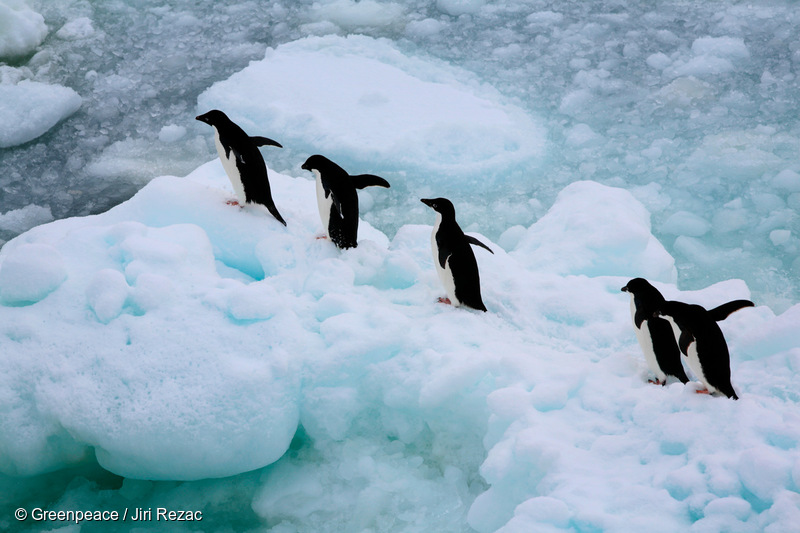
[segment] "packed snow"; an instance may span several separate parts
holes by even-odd
[[[77,523],[15,519],[14,510],[126,510],[157,508],[202,511],[203,521],[176,525],[174,531],[253,532],[463,532],[792,531],[800,520],[800,419],[794,375],[800,370],[800,163],[797,15],[795,3],[636,3],[336,0],[239,2],[142,1],[0,0],[0,107],[11,117],[0,126],[0,518],[2,531],[164,531],[160,522]],[[742,297],[757,303],[720,322],[731,352],[732,383],[740,400],[697,394],[700,383],[651,385],[621,286],[641,275],[668,298],[712,307]],[[219,107],[251,134],[275,138],[285,149],[263,151],[284,227],[258,206],[229,206],[234,193],[213,148],[213,134],[193,116]],[[429,245],[434,215],[419,198],[450,197],[462,228],[490,246],[495,254],[476,249],[487,314],[444,305]],[[299,166],[312,153],[323,153],[353,173],[378,173],[393,185],[381,195],[362,190],[359,247],[341,252],[322,235],[312,177]]]
[[[98,488],[67,488],[49,504],[66,511],[78,500],[108,507],[165,505],[178,496],[154,480],[198,480],[229,476],[217,486],[227,497],[249,498],[256,521],[267,531],[627,531],[646,527],[654,531],[787,530],[797,521],[800,423],[792,375],[800,366],[800,343],[795,335],[800,304],[777,316],[765,305],[737,312],[721,324],[731,346],[734,384],[742,400],[694,394],[700,384],[652,386],[631,325],[627,295],[619,290],[634,273],[646,273],[667,297],[709,306],[751,295],[744,281],[730,280],[695,292],[676,289],[674,260],[651,234],[648,211],[627,191],[586,180],[568,185],[540,221],[520,230],[509,252],[490,242],[495,254],[477,252],[488,314],[438,304],[442,292],[429,249],[432,219],[402,226],[393,239],[362,222],[359,247],[343,252],[322,238],[312,180],[271,172],[274,198],[288,222],[286,229],[258,206],[241,208],[225,203],[234,195],[218,159],[183,178],[161,177],[151,181],[134,198],[100,215],[62,220],[36,227],[5,245],[0,254],[1,344],[4,361],[0,454],[4,485],[93,461],[125,479],[110,496],[91,500]],[[211,502],[203,498],[182,504],[203,507],[213,524]],[[135,480],[152,480],[132,497],[124,490]]]

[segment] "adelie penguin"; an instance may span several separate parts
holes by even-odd
[[[448,298],[439,301],[457,306],[463,305],[483,312],[487,310],[482,300],[478,267],[471,245],[481,246],[493,254],[491,249],[477,239],[463,233],[456,220],[454,205],[444,197],[434,199],[421,199],[421,201],[436,211],[437,216],[431,239],[433,256],[437,272],[445,288]]]
[[[684,384],[689,381],[682,365],[680,351],[672,327],[668,321],[655,315],[660,306],[664,303],[665,299],[659,291],[643,278],[636,278],[629,281],[621,290],[630,294],[631,315],[633,320],[636,336],[650,370],[655,376],[651,383],[666,385],[667,377],[672,375]]]
[[[279,213],[273,201],[265,163],[258,146],[271,146],[282,147],[277,141],[259,136],[249,136],[220,110],[212,110],[204,114],[197,116],[196,120],[209,124],[214,128],[216,149],[238,199],[238,204],[242,206],[249,203],[262,204],[280,222],[285,226],[286,222]]]
[[[342,249],[353,248],[357,247],[357,238],[359,219],[359,208],[357,190],[372,186],[377,186],[389,188],[390,184],[383,178],[372,174],[350,175],[336,163],[321,155],[312,155],[303,164],[301,168],[312,172],[315,176],[317,200],[321,221],[327,234],[335,245]]]
[[[653,314],[665,317],[671,324],[676,332],[680,332],[678,343],[680,350],[687,357],[689,366],[698,379],[706,386],[706,390],[697,391],[710,393],[719,392],[734,400],[738,399],[730,380],[731,375],[729,350],[722,332],[716,322],[722,320],[736,310],[755,305],[747,300],[736,300],[722,305],[711,310],[707,310],[701,306],[674,301],[664,301]]]

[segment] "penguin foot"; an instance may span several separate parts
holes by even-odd
[[[225,204],[233,206],[238,206],[243,207],[239,204],[238,200],[229,200],[225,202],[227,203]]]
[[[320,235],[315,238],[318,240],[326,240],[328,239],[327,235]]]
[[[695,390],[695,393],[700,394],[709,394],[710,396],[710,391],[707,389],[699,389]]]
[[[654,378],[652,379],[648,379],[648,383],[654,384],[657,385],[664,385],[665,383],[666,382],[661,382],[658,378]]]
[[[440,303],[449,304],[447,305],[452,305],[452,303],[449,298],[445,297],[441,297],[436,300]]]

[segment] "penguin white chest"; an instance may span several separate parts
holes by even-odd
[[[442,219],[442,215],[437,212],[436,215],[437,217],[431,237],[431,243],[433,258],[437,273],[445,289],[447,295],[450,300],[452,305],[460,307],[461,303],[457,298],[455,292],[455,280],[450,267],[450,257],[446,258],[444,267],[441,266],[439,260],[439,250],[436,238]]]
[[[630,307],[632,320],[634,324],[635,332],[649,369],[655,374],[658,379],[662,381],[666,380],[666,374],[661,370],[656,357],[652,337],[650,333],[648,325],[649,321],[645,320],[641,323],[640,327],[636,327],[636,307],[633,293],[630,296]]]
[[[327,235],[330,218],[331,210],[333,207],[333,201],[332,194],[329,194],[327,198],[325,196],[325,192],[320,172],[314,168],[311,172],[315,175],[316,193],[317,201],[319,213],[325,234]]]
[[[221,143],[218,130],[214,126],[214,132],[215,146],[224,169],[231,183],[240,205],[244,206],[246,202],[246,198],[243,184],[240,172],[236,165],[235,155],[232,149],[227,155],[225,148]]]

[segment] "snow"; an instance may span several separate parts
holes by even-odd
[[[270,124],[270,134],[284,144],[302,148],[308,152],[337,153],[339,163],[349,168],[351,163],[374,159],[377,165],[370,173],[403,172],[410,186],[424,186],[429,175],[436,174],[443,185],[480,180],[480,189],[497,186],[497,178],[517,167],[534,165],[544,154],[545,131],[519,107],[506,103],[493,87],[478,84],[468,73],[436,60],[405,55],[389,41],[352,35],[347,37],[309,37],[268,50],[264,60],[253,63],[227,80],[216,83],[198,98],[198,110],[222,109],[248,132],[262,124]],[[299,64],[308,76],[295,77]]]
[[[37,506],[56,510],[157,508],[202,510],[204,532],[439,531],[790,531],[800,520],[800,422],[795,377],[800,368],[800,186],[796,28],[800,17],[794,3],[646,3],[333,0],[199,3],[186,0],[97,2],[0,0],[0,108],[5,104],[0,198],[0,531],[89,531],[102,525],[16,522],[12,512]],[[695,394],[698,383],[651,386],[621,286],[638,275],[648,278],[667,298],[713,306],[742,297],[757,303],[720,323],[731,352],[732,381],[740,401]],[[277,139],[285,149],[264,152],[277,205],[289,223],[284,228],[260,208],[225,205],[233,195],[208,133],[193,117],[213,107],[222,108],[250,133]],[[439,196],[453,199],[461,227],[492,247],[494,255],[476,251],[487,314],[445,306],[429,246],[433,216],[418,198]],[[311,153],[323,153],[354,173],[376,173],[393,183],[387,195],[362,192],[359,248],[339,252],[321,233],[311,177],[298,166]],[[116,523],[121,532],[157,528],[159,524]]]
[[[363,221],[357,248],[342,252],[320,239],[313,180],[271,171],[273,195],[289,223],[285,229],[260,208],[227,206],[232,192],[219,160],[213,160],[183,179],[165,176],[151,181],[132,199],[101,215],[61,220],[38,226],[6,244],[0,252],[0,351],[4,358],[0,486],[91,461],[126,479],[112,500],[122,506],[174,501],[178,493],[155,484],[131,494],[133,480],[199,480],[219,479],[215,491],[250,500],[252,519],[274,531],[396,530],[401,531],[624,531],[646,527],[656,531],[791,528],[799,501],[796,483],[800,421],[791,375],[800,367],[800,345],[795,334],[800,304],[777,316],[765,306],[742,310],[721,323],[732,352],[733,382],[742,400],[694,394],[698,383],[652,386],[630,322],[627,296],[619,290],[635,272],[644,272],[667,297],[711,306],[752,295],[743,280],[731,280],[692,292],[676,288],[674,260],[651,234],[649,212],[628,191],[586,180],[567,185],[544,216],[522,232],[510,253],[477,232],[497,253],[478,255],[487,314],[436,303],[442,292],[430,252],[430,224],[405,224],[392,240]],[[213,521],[212,503],[196,495],[190,505],[202,505]],[[66,488],[61,506],[69,509],[78,489]]]

